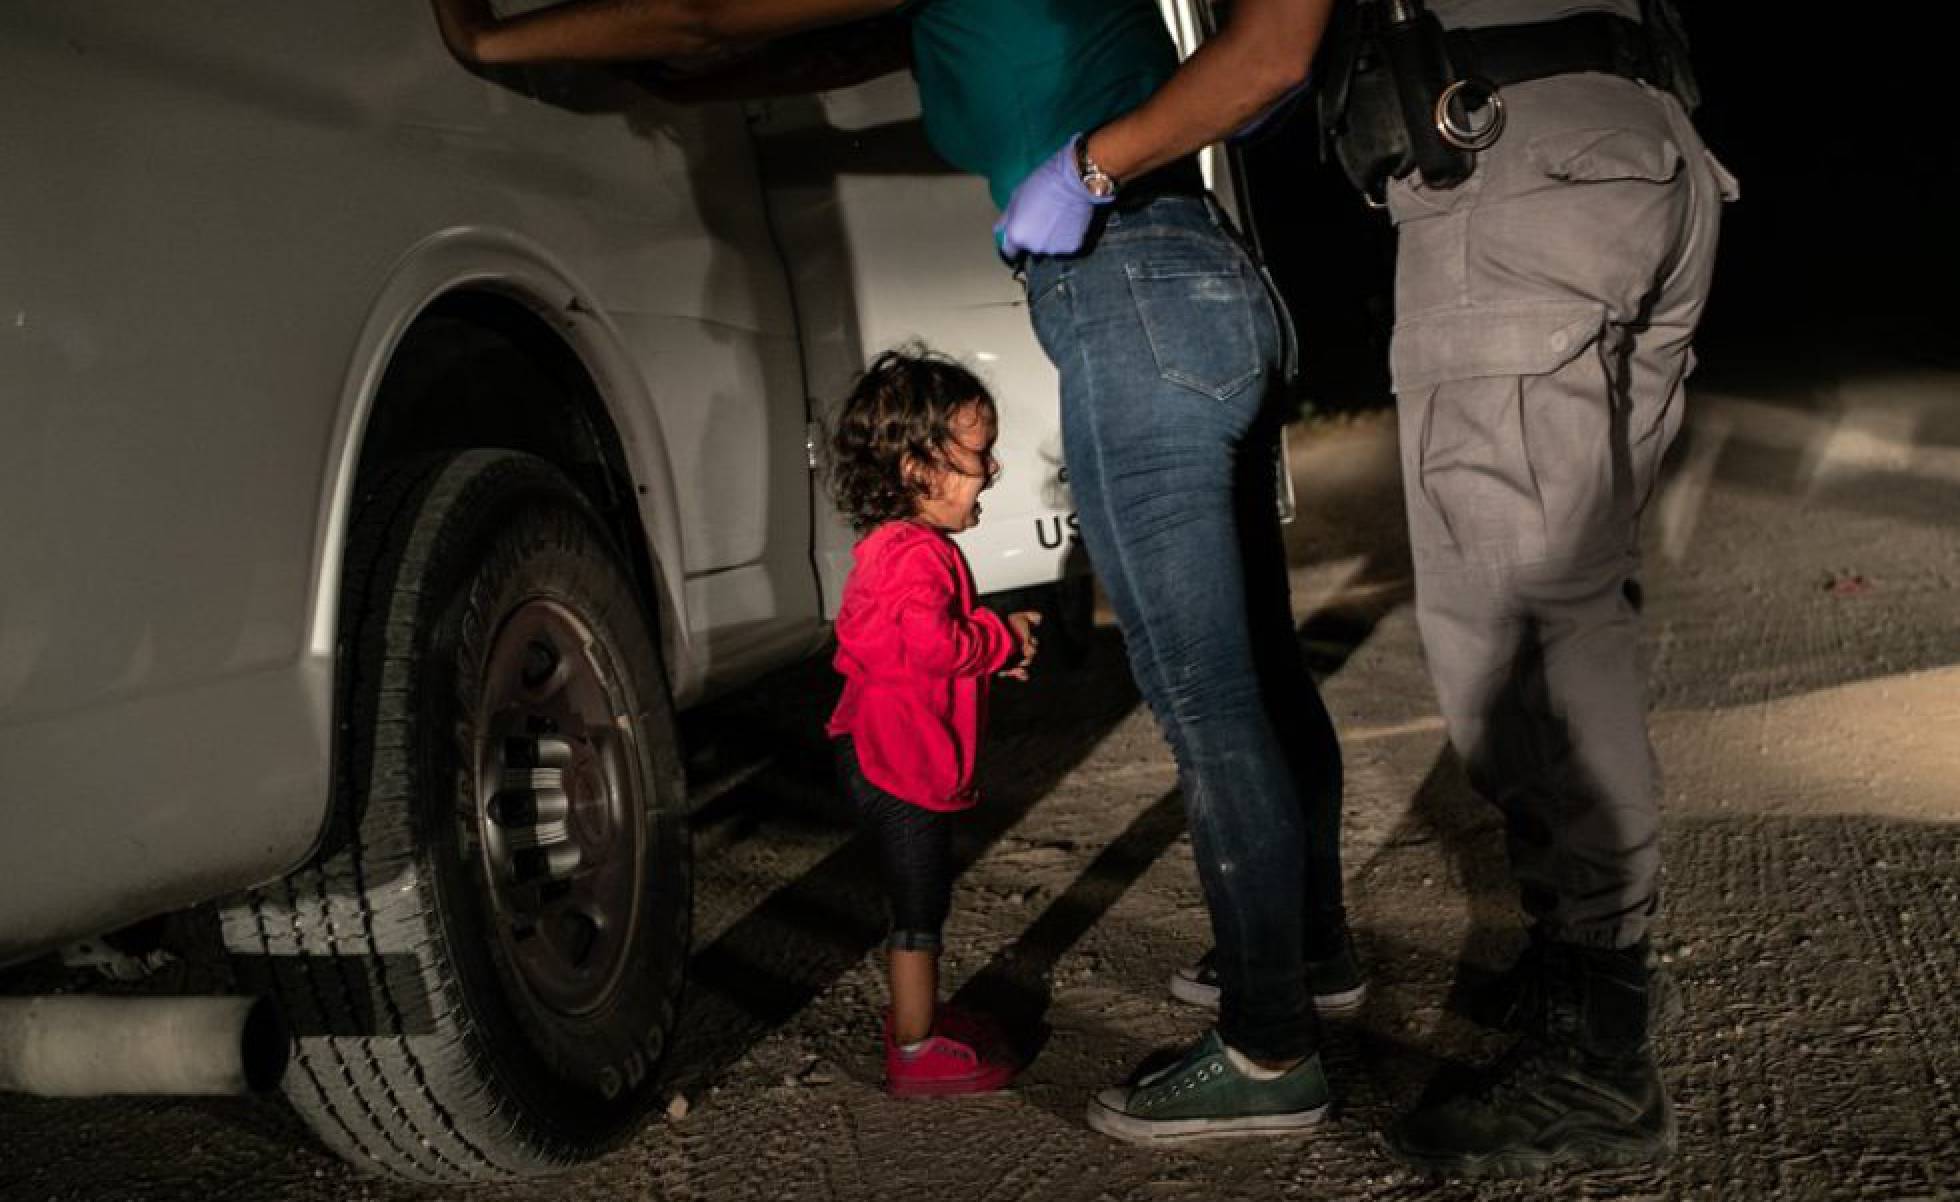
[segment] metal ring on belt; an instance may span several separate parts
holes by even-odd
[[[1432,117],[1438,135],[1448,144],[1464,151],[1481,151],[1493,145],[1502,133],[1506,120],[1504,101],[1497,87],[1479,77],[1473,76],[1456,80],[1443,89],[1435,104]],[[1488,108],[1489,116],[1480,128],[1458,120],[1453,108],[1459,105],[1466,116],[1478,110]]]

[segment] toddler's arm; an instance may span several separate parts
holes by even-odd
[[[898,581],[898,598],[894,611],[909,664],[926,672],[954,676],[987,676],[1001,670],[1020,648],[1020,640],[999,616],[984,608],[976,608],[970,616],[961,615],[954,579],[948,565],[933,552],[922,547],[905,555],[894,568]]]

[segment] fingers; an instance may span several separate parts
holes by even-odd
[[[1011,669],[1003,670],[999,675],[1022,681],[1029,680],[1029,670],[1037,655],[1038,641],[1033,632],[1041,624],[1042,616],[1039,611],[1017,611],[1007,616],[1007,621],[1016,636],[1022,659]]]

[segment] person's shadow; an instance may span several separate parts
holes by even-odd
[[[1343,563],[1351,565],[1336,590],[1317,602],[1299,625],[1299,635],[1312,672],[1321,680],[1335,675],[1368,640],[1382,620],[1414,599],[1413,573],[1406,526],[1398,448],[1391,414],[1379,413],[1352,420],[1337,419],[1320,427],[1314,440],[1301,446],[1294,465],[1295,519],[1284,529],[1288,563],[1294,566]]]
[[[695,952],[689,963],[687,991],[664,1070],[665,1090],[697,1093],[869,955],[886,934],[885,905],[873,848],[854,836],[800,875],[772,891],[745,915]],[[1097,627],[1080,664],[1038,671],[1026,685],[998,695],[978,774],[987,781],[987,802],[961,817],[954,843],[954,871],[962,874],[1010,831],[1136,707],[1138,701],[1114,627]],[[1182,813],[1174,792],[1148,809],[1011,945],[971,979],[954,1000],[992,1012],[1030,1057],[1045,1038],[1046,976],[1055,963],[1182,831]],[[777,747],[776,761],[717,805],[743,811],[742,821],[760,826],[774,816],[847,827],[852,818],[833,786],[822,720],[837,689],[826,662],[817,661],[787,670],[754,694],[755,703],[736,698],[707,720],[730,723]],[[846,1054],[842,1066],[876,1075]]]

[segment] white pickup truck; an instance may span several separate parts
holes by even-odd
[[[999,394],[1005,474],[967,548],[983,592],[1057,583],[1072,541],[1051,371],[1030,336],[1019,287],[993,256],[984,186],[939,165],[925,148],[908,77],[768,105],[667,105],[611,70],[569,68],[472,75],[447,57],[422,3],[148,5],[15,0],[0,10],[0,418],[0,965],[200,906],[216,910],[242,986],[271,996],[293,1037],[279,1084],[328,1146],[370,1170],[435,1183],[522,1177],[588,1159],[625,1138],[648,1109],[687,951],[689,872],[677,710],[823,647],[851,543],[814,474],[824,411],[872,353],[912,337],[964,359]],[[52,1092],[135,1087],[111,1065]],[[1167,18],[1188,43],[1199,22],[1192,0],[1166,0]]]

